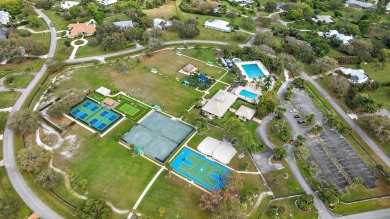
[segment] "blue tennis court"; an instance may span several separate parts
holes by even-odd
[[[87,98],[82,102],[74,107],[70,110],[70,114],[79,120],[98,131],[102,132],[105,130],[121,118],[121,115],[104,107],[101,106],[97,103]]]
[[[179,173],[185,177],[188,178],[206,188],[209,190],[214,190],[225,187],[224,180],[225,176],[229,173],[229,169],[187,148],[184,148],[176,157],[171,164],[172,168]]]

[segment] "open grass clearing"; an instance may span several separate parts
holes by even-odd
[[[51,43],[51,34],[49,33],[34,33],[36,34],[31,34],[30,38],[31,38],[37,41],[42,42],[46,47],[48,51]],[[27,37],[26,41],[28,39]]]
[[[218,82],[217,83],[213,85],[213,86],[209,91],[209,93],[203,98],[210,99],[220,90],[224,90],[226,89],[228,85]]]
[[[38,27],[34,27],[28,24],[27,26],[26,24],[26,27],[33,30],[38,32],[39,31],[44,31],[49,29],[46,23],[43,19],[44,18],[40,18],[38,24],[39,22],[39,26]]]
[[[275,205],[279,207],[284,205],[287,209],[286,213],[283,215],[279,216],[280,219],[291,219],[295,218],[304,219],[314,219],[318,218],[318,213],[314,206],[312,208],[310,211],[303,211],[296,207],[295,203],[297,199],[298,198],[288,198],[290,199],[285,199],[281,200],[271,201],[269,206]],[[264,211],[266,212],[262,215],[261,219],[267,219],[271,218],[266,214],[269,207]]]
[[[334,213],[343,215],[347,215],[359,213],[364,212],[377,210],[381,209],[390,208],[390,197],[385,197],[387,198],[383,198],[375,200],[371,200],[357,203],[353,204],[347,204],[339,203],[335,209],[333,211]]]
[[[32,75],[15,75],[14,77],[14,81],[11,83],[7,83],[5,80],[4,83],[5,87],[10,88],[26,88],[33,79],[35,77]]]
[[[20,93],[19,92],[11,91],[2,91],[4,92],[0,92],[0,108],[5,108],[13,106],[17,99],[20,95]]]
[[[9,73],[29,72],[35,72],[39,70],[43,65],[45,63],[46,59],[37,59],[33,58],[35,59],[28,59],[22,62],[23,63],[12,62],[8,62],[8,63],[4,65],[0,65],[0,71],[3,71]]]
[[[67,41],[71,42],[72,41],[68,39],[64,39],[60,38],[62,39],[57,40],[57,45],[55,53],[55,57],[60,58],[64,60],[70,59],[69,58],[72,52],[74,47],[70,46],[69,47],[65,46],[65,42]]]
[[[201,48],[196,48],[190,49],[180,50],[181,53],[185,55],[189,56],[193,58],[198,59],[204,62],[212,62],[214,65],[217,64],[217,60],[220,58],[219,55],[220,51],[212,47],[208,47],[204,48],[205,47],[199,47]]]
[[[108,51],[102,49],[99,45],[95,46],[91,46],[91,44],[89,43],[84,46],[79,47],[76,54],[75,58],[79,58],[93,56],[103,55],[109,53],[121,51],[133,48],[135,48],[135,44],[133,47],[129,47],[116,50],[112,50]],[[87,37],[86,40],[92,39],[92,37]]]
[[[97,196],[111,202],[119,209],[128,209],[134,205],[139,196],[158,170],[157,166],[149,161],[139,156],[133,158],[128,150],[117,143],[114,137],[119,134],[122,135],[130,129],[135,123],[130,120],[125,120],[111,131],[110,133],[103,138],[98,138],[84,128],[77,125],[73,126],[67,133],[68,138],[77,138],[76,142],[79,146],[70,159],[60,154],[61,152],[65,153],[68,149],[69,145],[61,148],[55,153],[53,165],[67,172],[72,171],[74,174],[75,181],[86,179],[88,182],[87,186],[88,188],[89,196]]]
[[[274,126],[278,124],[278,123],[282,123],[286,121],[283,119],[279,119],[275,118],[271,120],[271,121],[267,127],[267,134],[271,141],[274,145],[274,146],[279,147],[283,146],[285,143],[277,136],[275,131],[271,128]],[[287,122],[286,125],[288,126]]]
[[[245,106],[252,109],[255,109],[255,106],[249,103],[243,101],[239,99],[232,105],[231,109],[232,108],[238,110],[241,106]]]
[[[64,19],[59,15],[58,15],[56,10],[43,10],[43,13],[52,21],[54,25],[57,30],[65,30],[69,29],[66,27],[68,26],[70,22]]]
[[[5,127],[7,119],[9,115],[9,112],[0,112],[0,134],[3,134]],[[0,157],[2,157],[2,153],[0,153]]]
[[[279,170],[275,170],[271,172],[263,174],[272,189],[276,197],[290,196],[291,195],[300,194],[304,192],[300,185],[299,184],[296,180],[290,169],[288,164],[284,161],[282,161],[284,168]],[[288,175],[285,179],[284,175],[286,174]],[[272,162],[277,162],[273,160]]]

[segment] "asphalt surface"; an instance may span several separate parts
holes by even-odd
[[[42,218],[54,219],[63,218],[54,211],[43,202],[36,195],[27,184],[24,179],[20,172],[17,170],[17,166],[15,158],[14,144],[13,140],[14,136],[14,132],[7,126],[5,129],[3,139],[3,150],[4,162],[7,173],[10,180],[17,193],[30,209],[37,214]],[[43,66],[22,94],[18,99],[12,109],[12,111],[17,111],[21,109],[23,103],[24,103],[28,96],[37,84],[47,69],[47,65],[43,65]],[[56,44],[57,40],[56,31],[54,27],[50,27],[51,39],[51,43],[48,55],[48,57],[53,57],[56,48]],[[40,11],[34,8],[35,11],[44,19],[46,23],[50,26],[50,21],[47,16]]]
[[[346,113],[328,94],[317,82],[304,72],[301,72],[302,78],[312,83],[317,89],[325,99],[327,99],[332,106],[342,117],[355,132],[365,141],[368,145],[384,162],[387,166],[390,166],[390,159],[376,144]]]

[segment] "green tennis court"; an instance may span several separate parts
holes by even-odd
[[[143,117],[145,115],[151,110],[151,108],[141,103],[136,100],[129,97],[123,95],[119,95],[118,100],[120,103],[115,109],[120,112],[124,114],[129,118],[135,121],[137,121]]]
[[[135,115],[141,111],[142,110],[138,108],[129,104],[130,103],[124,103],[123,105],[119,107],[119,109],[120,111],[126,113],[124,114],[131,116],[129,117],[134,117]]]

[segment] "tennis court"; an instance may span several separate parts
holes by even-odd
[[[143,121],[135,126],[128,132],[122,137],[122,141],[128,145],[133,144],[137,148],[141,149],[145,154],[163,163],[177,147],[190,135],[193,130],[193,128],[158,112],[153,112],[146,117]]]
[[[101,106],[97,103],[87,98],[79,104],[75,106],[70,110],[70,114],[77,119],[88,125],[98,131],[102,132],[105,130],[121,118],[119,114]]]
[[[213,190],[218,189],[225,186],[224,183],[224,178],[229,171],[227,168],[185,147],[176,157],[171,164],[172,168],[179,173],[185,177],[201,185],[209,190]]]
[[[144,115],[146,115],[151,109],[151,108],[135,100],[123,95],[120,95],[118,99],[119,100],[121,101],[119,105],[115,108],[116,110],[124,114],[129,118],[136,121],[140,119]]]

